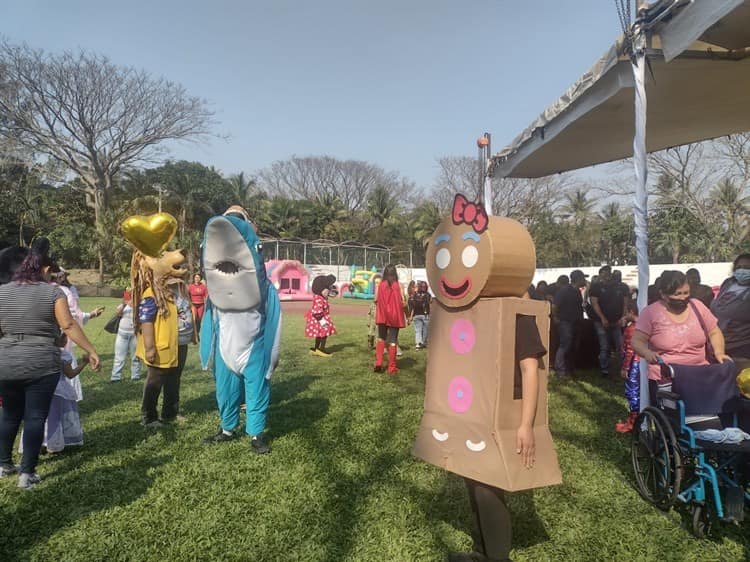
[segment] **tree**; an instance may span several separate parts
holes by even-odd
[[[280,195],[295,199],[305,199],[319,202],[338,200],[344,208],[353,211],[363,210],[370,192],[377,186],[384,186],[394,193],[408,186],[408,182],[404,182],[397,173],[387,172],[378,166],[367,162],[354,160],[341,160],[328,156],[314,156],[304,157],[292,156],[289,160],[277,161],[268,168],[260,171],[259,178],[261,185],[266,192],[273,196]]]
[[[116,66],[105,57],[85,52],[54,55],[0,41],[0,67],[4,68],[0,83],[0,113],[6,117],[0,123],[0,137],[14,140],[24,146],[59,162],[80,177],[89,204],[94,210],[98,241],[103,243],[111,233],[105,231],[104,216],[116,178],[123,169],[154,160],[163,150],[165,140],[189,140],[208,135],[213,122],[213,115],[204,100],[189,96],[182,86],[129,67]],[[98,249],[100,281],[104,273],[104,253],[102,247]]]

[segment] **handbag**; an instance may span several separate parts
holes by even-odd
[[[120,314],[115,314],[105,325],[103,329],[107,332],[113,334],[117,334],[121,318]]]
[[[718,363],[713,346],[710,340],[709,335],[702,317],[694,303],[691,298],[688,302],[693,312],[696,316],[701,327],[704,332],[706,339],[705,352],[707,361],[712,364]]]

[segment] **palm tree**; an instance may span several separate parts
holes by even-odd
[[[398,207],[398,199],[386,186],[379,184],[373,188],[368,197],[367,202],[367,212],[376,222],[378,226],[383,226],[386,221],[393,216]]]
[[[717,216],[714,224],[719,225],[724,232],[721,237],[724,242],[722,250],[725,258],[732,257],[738,250],[741,244],[747,236],[750,225],[748,219],[750,198],[744,194],[744,189],[736,184],[729,178],[725,178],[711,190],[709,196],[713,204],[712,206]]]
[[[593,215],[593,210],[595,203],[593,200],[588,199],[587,191],[579,188],[574,191],[565,194],[564,201],[560,209],[561,215],[571,221],[577,227],[585,225]]]

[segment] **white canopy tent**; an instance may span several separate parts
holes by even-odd
[[[645,307],[648,281],[647,193],[646,189],[647,153],[702,140],[750,130],[750,0],[659,0],[650,5],[642,6],[630,31],[631,42],[622,37],[556,102],[546,110],[509,145],[492,157],[487,174],[503,177],[539,177],[633,156],[636,182],[634,206],[639,277],[639,307]],[[642,384],[642,408],[647,404],[646,384]]]
[[[708,29],[700,39],[711,37],[718,43],[692,42],[683,48],[673,26],[682,29],[684,19],[675,17],[665,24],[657,25],[646,33],[644,54],[648,60],[645,83],[648,100],[647,152],[738,132],[750,130],[750,1],[744,0],[736,9]],[[502,177],[539,177],[633,156],[632,142],[634,133],[634,79],[630,58],[621,39],[556,102],[546,110],[509,145],[494,156],[494,173]],[[683,8],[681,15],[692,15],[691,9],[719,4],[737,4],[739,0],[696,0]],[[730,40],[724,42],[716,29],[725,29]],[[692,28],[684,32],[691,36],[695,33]]]

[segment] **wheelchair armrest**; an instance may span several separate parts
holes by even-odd
[[[657,399],[660,398],[665,398],[673,400],[678,400],[680,399],[680,395],[671,391],[663,390],[658,390],[657,393]]]

